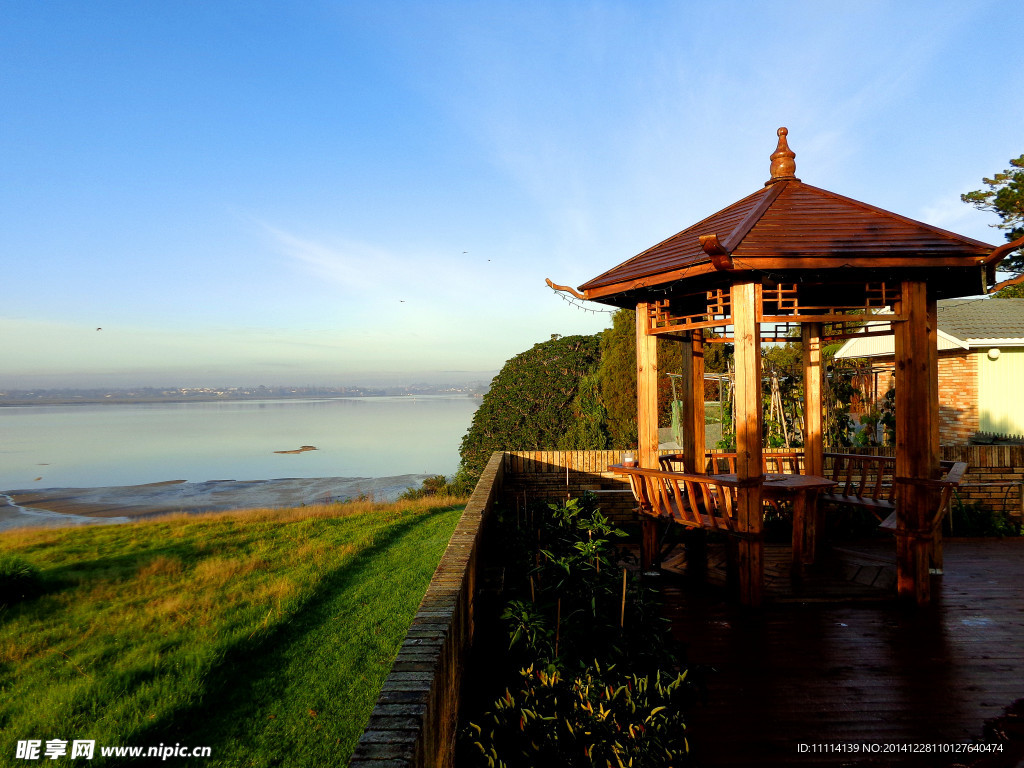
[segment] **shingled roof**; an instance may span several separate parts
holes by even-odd
[[[1010,347],[1024,346],[1024,299],[961,298],[938,301],[936,314],[938,334],[937,345],[938,350],[982,348],[993,346]],[[877,336],[857,335],[848,340],[835,354],[835,358],[891,358],[894,354],[894,338],[890,335]]]
[[[792,155],[785,140],[785,129],[779,129],[779,148],[773,156],[772,178],[764,187],[579,286],[586,297],[595,299],[644,286],[658,285],[727,268],[731,270],[837,269],[847,267],[864,268],[973,267],[983,264],[996,247],[802,182],[793,175]],[[786,173],[776,174],[776,159],[784,149],[791,161]],[[700,238],[710,235],[718,236],[703,244]],[[725,262],[714,257],[718,255],[725,256]]]
[[[937,307],[937,326],[942,331],[973,346],[999,341],[1015,340],[1024,345],[1024,299],[950,299],[939,301]]]

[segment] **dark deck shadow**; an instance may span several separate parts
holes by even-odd
[[[968,765],[977,754],[867,754],[799,752],[799,744],[950,744],[981,740],[983,725],[1024,693],[1024,540],[947,541],[945,576],[934,578],[934,603],[924,609],[895,602],[778,603],[754,610],[740,607],[721,592],[679,577],[665,577],[663,588],[675,636],[687,644],[690,662],[714,668],[708,677],[708,702],[691,717],[691,741],[699,765],[709,768],[724,766],[905,766],[939,768],[958,762]]]

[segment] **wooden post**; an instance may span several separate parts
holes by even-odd
[[[658,469],[659,440],[658,435],[658,390],[657,337],[646,333],[648,321],[648,303],[638,303],[636,309],[636,351],[638,407],[637,412],[638,446],[638,463],[641,468]]]
[[[648,303],[638,303],[636,307],[636,338],[638,463],[641,468],[659,469],[658,409],[657,386],[657,337],[646,333],[648,321]],[[657,520],[647,515],[641,515],[642,538],[641,543],[641,567],[646,573],[658,567],[658,551]]]
[[[659,557],[658,526],[658,520],[649,514],[641,514],[641,570],[643,574],[656,574],[660,565],[658,561]]]
[[[928,479],[937,477],[939,466],[936,303],[923,281],[902,281],[899,310],[906,319],[894,323],[896,380],[896,454],[895,477]],[[923,605],[930,601],[929,567],[932,553],[933,542],[913,535],[926,527],[936,502],[935,493],[921,486],[903,484],[898,489],[897,554],[897,587],[899,595]]]
[[[684,423],[683,438],[684,468],[686,472],[701,474],[705,473],[706,462],[704,388],[704,354],[703,331],[697,330],[691,332],[683,343],[682,372]]]
[[[688,333],[683,347],[681,379],[683,387],[683,406],[684,414],[683,437],[684,471],[703,475],[706,470],[706,450],[704,384],[704,339],[702,329]],[[706,530],[702,528],[693,528],[686,531],[683,536],[686,555],[686,567],[688,575],[699,578],[706,574],[707,560]]]
[[[821,346],[822,323],[803,323],[802,328],[802,347],[804,383],[804,474],[821,476],[824,470],[823,463],[824,447],[822,425],[822,395]]]
[[[937,332],[937,300],[933,292],[929,291],[926,298],[927,311],[929,401],[928,409],[931,415],[927,421],[929,428],[928,440],[929,452],[930,478],[937,479],[942,475],[940,466],[941,454],[941,443],[939,429],[939,402]],[[929,554],[930,572],[941,574],[943,570],[943,554],[942,529],[940,524],[936,530],[929,546]],[[940,492],[922,489],[927,496],[925,519],[930,522],[936,509]]]
[[[824,472],[824,438],[822,426],[822,416],[821,323],[804,323],[801,328],[802,336],[802,353],[804,381],[804,474],[822,476]],[[817,556],[819,541],[822,535],[823,522],[815,496],[801,500],[806,504],[804,511],[804,531],[794,533],[802,536],[802,546],[805,560],[813,563]],[[794,569],[801,565],[793,562]]]
[[[731,289],[732,319],[734,330],[736,374],[735,386],[737,459],[736,472],[739,483],[737,494],[738,529],[742,535],[738,547],[738,560],[740,600],[744,605],[757,606],[762,603],[764,573],[763,550],[762,488],[763,478],[761,367],[759,326],[761,295],[761,284],[753,282],[734,283]]]

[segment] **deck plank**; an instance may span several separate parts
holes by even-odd
[[[981,740],[984,720],[999,716],[1014,700],[1024,697],[1024,540],[950,541],[946,544],[945,576],[934,578],[934,604],[922,609],[890,601],[800,602],[794,595],[760,610],[743,609],[720,591],[667,574],[662,586],[675,636],[687,644],[689,663],[707,669],[707,700],[691,717],[691,744],[702,766],[927,766],[933,768],[971,761],[972,756],[902,756],[798,753],[798,743],[948,743]]]

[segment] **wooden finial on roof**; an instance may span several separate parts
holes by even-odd
[[[777,182],[787,180],[800,181],[795,176],[795,154],[789,147],[787,142],[788,128],[780,127],[777,132],[779,139],[775,152],[770,156],[771,162],[770,170],[771,178],[764,186],[768,186]]]

